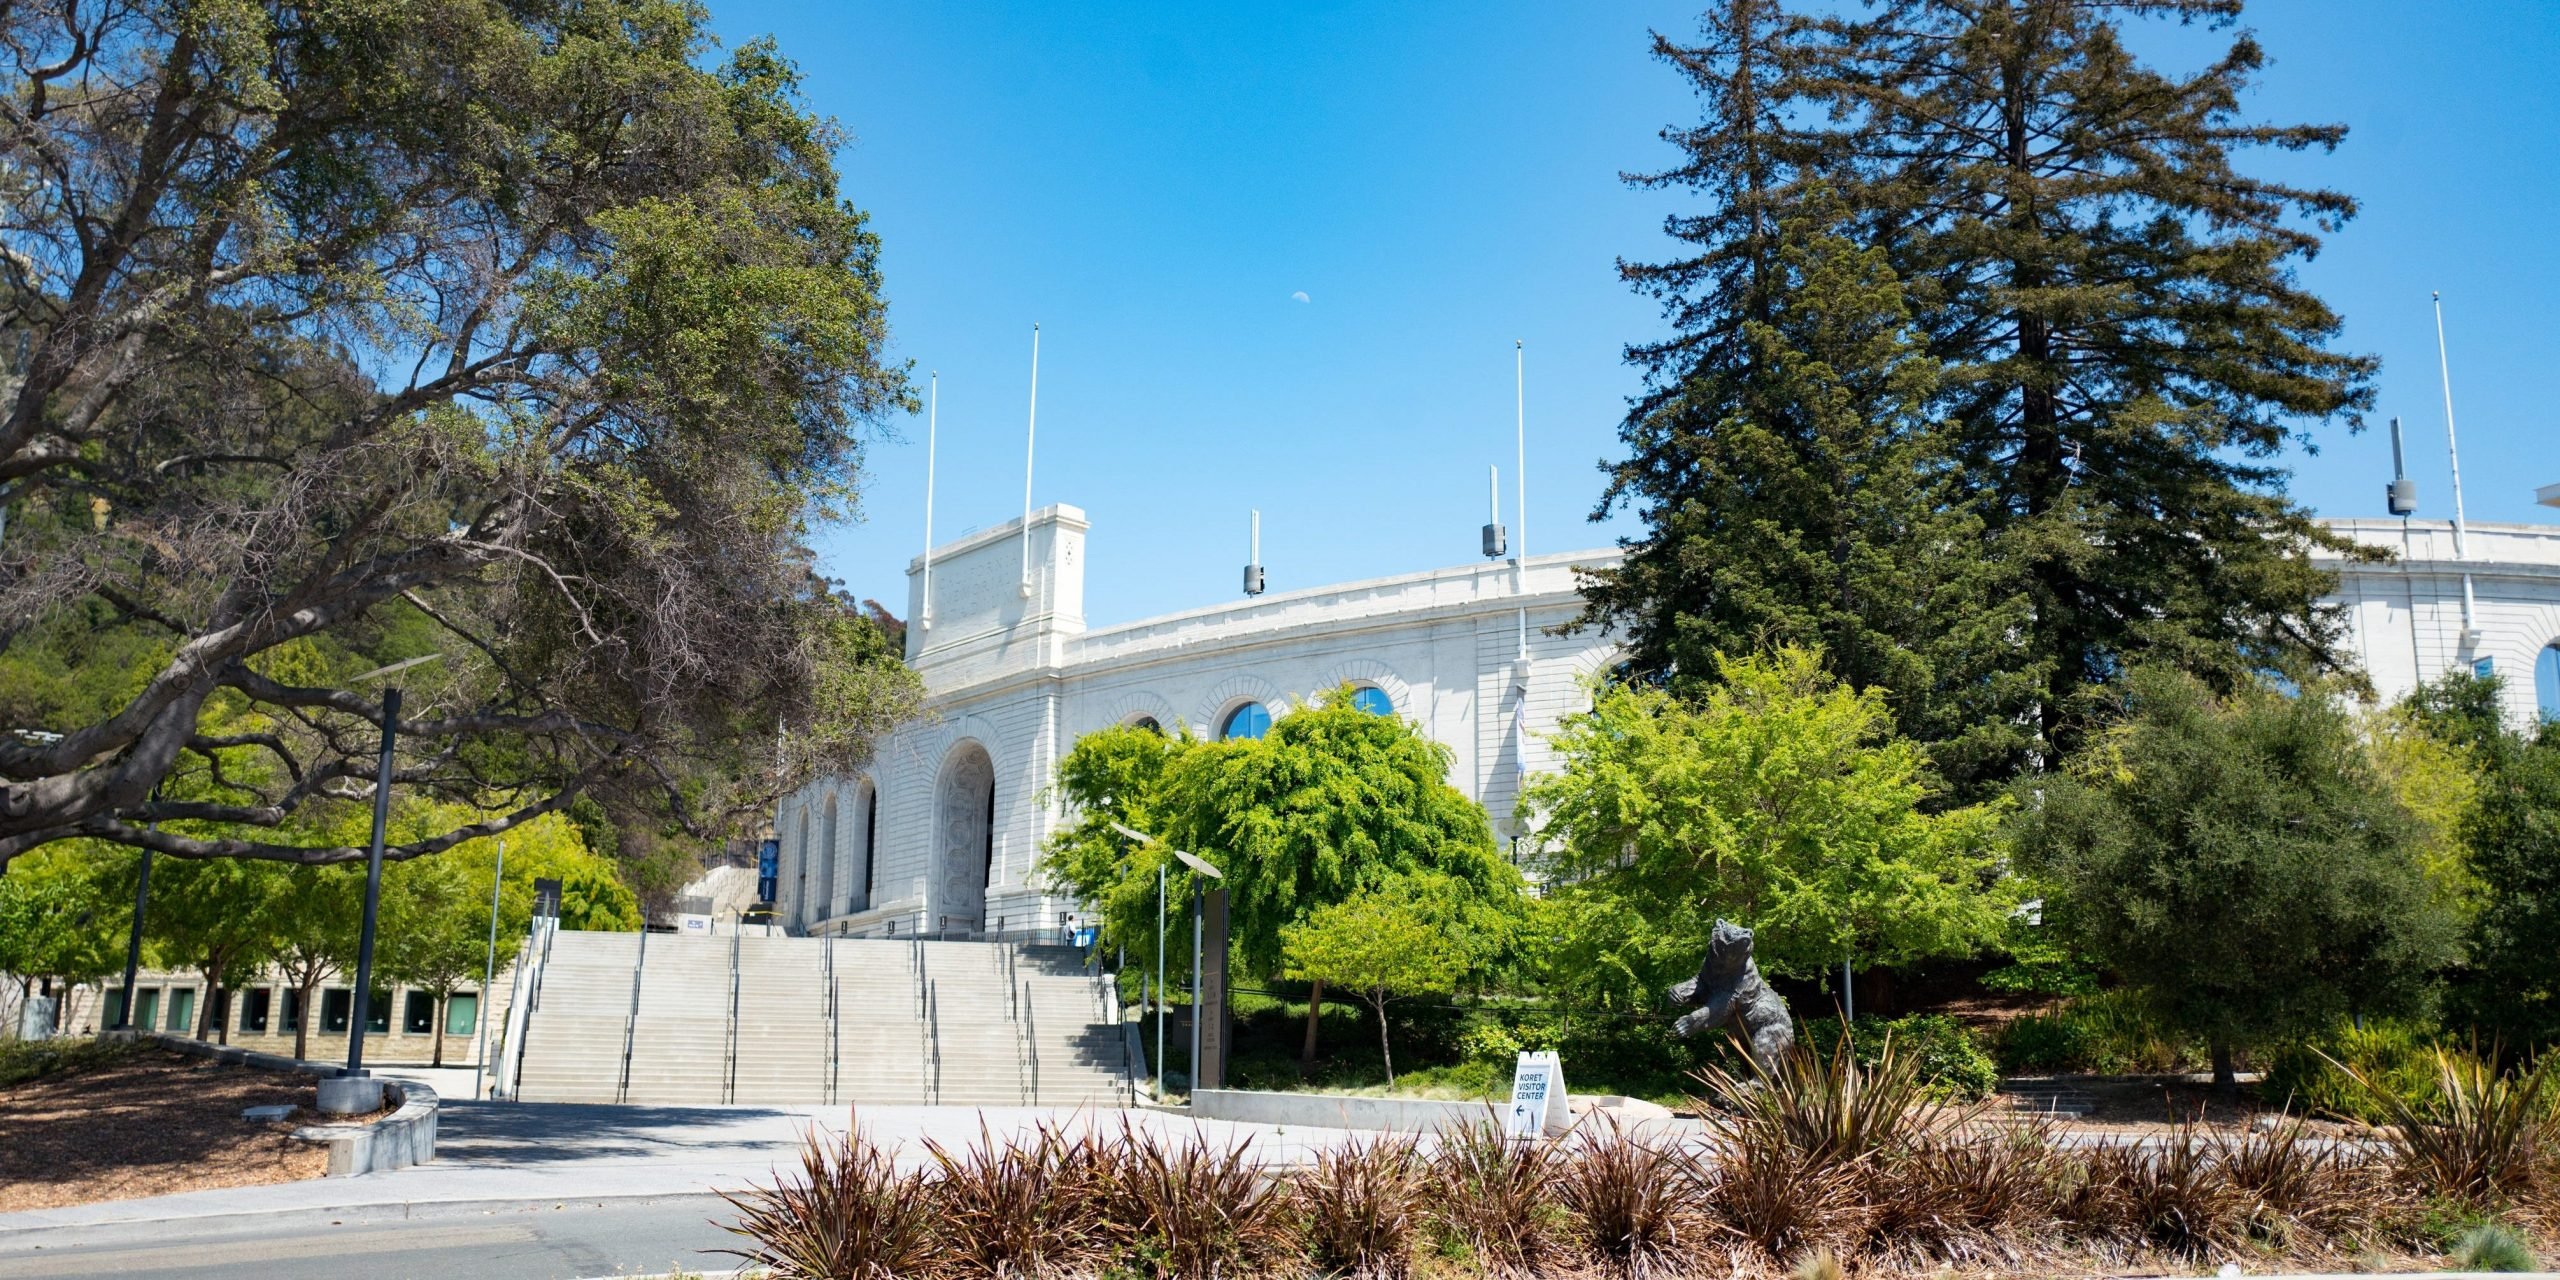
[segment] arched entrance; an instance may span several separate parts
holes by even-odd
[[[935,894],[933,932],[948,936],[970,936],[983,931],[986,893],[992,865],[994,816],[994,769],[987,751],[975,741],[963,741],[945,759],[936,794]]]

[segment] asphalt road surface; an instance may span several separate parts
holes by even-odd
[[[0,1278],[184,1277],[214,1280],[563,1280],[633,1273],[727,1271],[739,1264],[732,1256],[703,1252],[739,1242],[709,1220],[734,1214],[716,1197],[687,1197],[580,1205],[534,1205],[395,1220],[333,1222],[325,1216],[292,1215],[290,1220],[212,1228],[138,1226],[128,1239],[37,1250],[0,1245]]]

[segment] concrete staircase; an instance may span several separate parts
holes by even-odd
[[[1112,1000],[1072,948],[996,943],[731,936],[637,935],[562,932],[555,936],[525,1028],[517,1097],[526,1100],[664,1104],[904,1104],[1114,1106],[1127,1104],[1131,1064]]]

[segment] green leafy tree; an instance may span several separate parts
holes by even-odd
[[[858,607],[811,571],[810,528],[854,513],[865,438],[914,402],[905,368],[889,363],[877,237],[837,191],[840,130],[804,109],[796,71],[768,40],[718,51],[703,8],[669,0],[448,0],[321,6],[239,0],[222,4],[16,5],[0,13],[0,362],[0,695],[15,733],[0,736],[0,862],[73,836],[185,857],[351,862],[362,845],[311,841],[315,811],[372,785],[378,664],[440,654],[406,674],[397,786],[450,803],[464,824],[404,837],[395,861],[518,827],[591,794],[635,828],[733,832],[805,776],[859,764],[874,734],[911,713],[920,688]],[[764,746],[778,721],[788,730],[779,768]]]
[[[204,980],[204,995],[197,1012],[196,1039],[227,1038],[228,1019],[222,1016],[230,979],[258,972],[274,955],[280,940],[279,906],[289,886],[285,866],[261,859],[168,859],[155,866],[144,936],[163,966],[195,970]]]
[[[130,854],[95,856],[64,849],[23,859],[0,875],[0,972],[17,980],[21,1002],[30,994],[50,996],[78,985],[99,980],[121,968],[124,940],[130,923],[135,859]]]
[[[1826,673],[1816,651],[1789,646],[1763,656],[1718,660],[1719,680],[1694,704],[1657,688],[1618,684],[1598,690],[1593,711],[1567,720],[1554,741],[1563,769],[1533,781],[1524,800],[1552,849],[1569,944],[1550,963],[1578,987],[1616,1001],[1650,1005],[1665,982],[1694,971],[1718,916],[1752,927],[1758,963],[1770,973],[1807,977],[1828,975],[1846,958],[1886,965],[1974,952],[1999,940],[2014,894],[2000,873],[1999,829],[2006,801],[1932,810],[1938,794],[1919,744],[1896,735],[1881,691],[1854,692]]]
[[[278,938],[272,965],[296,993],[294,1026],[296,1058],[308,1058],[308,1035],[320,989],[332,976],[351,971],[356,962],[360,938],[365,869],[355,864],[332,866],[289,866],[274,905]]]
[[[2560,954],[2560,722],[2545,720],[2525,732],[2510,728],[2503,719],[2501,680],[2456,671],[2415,691],[2399,710],[2479,768],[2477,791],[2461,814],[2459,834],[2473,904],[2466,964],[2453,977],[2450,1002],[2453,1014],[2511,1047],[2560,1045],[2560,977],[2551,958]]]
[[[490,955],[491,895],[487,871],[476,873],[457,859],[436,858],[400,864],[395,874],[386,876],[380,968],[388,980],[423,990],[433,998],[435,1027],[432,1065],[443,1066],[447,1007],[453,994],[467,985],[478,987]]]
[[[1919,350],[1939,370],[1929,416],[1947,421],[1957,483],[1946,504],[1983,521],[1981,550],[1941,547],[1933,495],[1912,490],[1899,560],[1984,556],[1995,569],[1957,574],[2020,586],[2022,622],[1941,643],[1993,646],[2001,681],[1895,694],[1988,713],[1906,721],[1907,731],[1975,738],[1947,762],[1986,779],[2075,752],[2104,710],[2106,690],[2134,662],[2170,661],[2234,691],[2267,667],[2314,668],[2342,663],[2337,619],[2317,603],[2332,584],[2311,554],[2367,555],[2325,532],[2284,495],[2277,458],[2288,439],[2323,424],[2357,425],[2372,398],[2373,359],[2332,350],[2341,320],[2295,273],[2356,207],[2348,196],[2246,173],[2244,154],[2333,148],[2343,127],[2256,123],[2240,105],[2266,54],[2245,32],[2199,70],[2163,71],[2133,56],[2123,27],[2146,18],[2228,22],[2239,0],[1897,0],[1848,11],[1767,0],[1718,0],[1696,46],[1657,38],[1656,51],[1697,89],[1705,110],[1697,125],[1666,130],[1679,162],[1637,182],[1698,193],[1702,204],[1668,219],[1675,257],[1621,268],[1631,285],[1660,299],[1675,334],[1629,350],[1648,382],[1621,430],[1629,451],[1602,505],[1635,504],[1647,520],[1636,573],[1599,598],[1601,617],[1628,626],[1639,671],[1697,670],[1680,622],[1693,614],[1727,627],[1712,538],[1691,550],[1698,508],[1736,501],[1810,541],[1841,523],[1820,484],[1759,509],[1757,493],[1734,494],[1720,431],[1757,401],[1786,402],[1793,370],[1756,337],[1802,304],[1787,266],[1787,210],[1831,203],[1906,283]],[[2014,746],[1995,725],[2029,725],[2034,738]]]
[[[1394,1083],[1387,1005],[1394,997],[1452,991],[1482,953],[1450,925],[1464,908],[1441,900],[1471,892],[1443,877],[1398,877],[1362,890],[1347,899],[1318,907],[1281,931],[1286,975],[1347,991],[1368,1004],[1377,1018],[1388,1086]]]
[[[1076,808],[1079,819],[1052,839],[1041,865],[1053,882],[1100,908],[1106,941],[1154,967],[1157,875],[1164,868],[1175,908],[1189,899],[1196,877],[1170,857],[1173,848],[1194,852],[1221,870],[1229,898],[1231,955],[1237,971],[1260,978],[1283,970],[1281,931],[1310,912],[1402,872],[1437,872],[1470,887],[1496,908],[1519,898],[1520,876],[1498,853],[1484,810],[1447,782],[1451,755],[1407,720],[1360,710],[1343,689],[1275,720],[1263,738],[1205,742],[1123,727],[1086,736],[1061,761],[1060,789]],[[1109,832],[1115,819],[1164,843],[1136,845]],[[1173,972],[1188,972],[1188,946],[1167,957]],[[1310,1046],[1322,992],[1310,999]]]
[[[2260,689],[2218,699],[2194,676],[2148,667],[2127,680],[2124,722],[2070,770],[2038,780],[2016,831],[2019,862],[2047,891],[2043,918],[2141,993],[2160,1017],[2208,1043],[2218,1085],[2233,1088],[2235,1050],[2326,1030],[2349,1015],[2388,1016],[2422,1011],[2460,949],[2460,919],[2425,873],[2424,832],[2376,767],[2352,715],[2317,690],[2291,698]]]

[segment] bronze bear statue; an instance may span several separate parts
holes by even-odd
[[[1772,1071],[1796,1042],[1791,1013],[1784,999],[1765,983],[1752,956],[1753,935],[1750,930],[1720,918],[1714,925],[1709,948],[1697,975],[1670,988],[1669,998],[1680,1006],[1698,1006],[1678,1019],[1673,1030],[1683,1038],[1735,1021],[1753,1062],[1764,1074]]]

